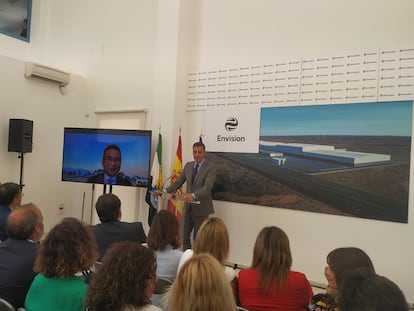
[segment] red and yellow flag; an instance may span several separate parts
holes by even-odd
[[[181,135],[180,133],[178,140],[178,144],[173,167],[173,174],[171,179],[171,183],[174,183],[181,174],[182,172],[182,150]],[[176,216],[179,222],[180,224],[181,222],[182,215],[183,209],[183,201],[172,198],[168,200],[168,210],[172,211]],[[177,192],[178,193],[182,192],[182,191],[181,187]]]

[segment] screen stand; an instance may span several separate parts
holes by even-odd
[[[94,196],[95,184],[92,184],[91,202],[90,209],[90,224],[92,225],[93,212],[94,206],[94,201],[93,203]]]
[[[90,224],[92,224],[93,213],[94,207],[93,201],[95,186],[95,184],[92,184],[92,194],[90,210]],[[107,184],[104,184],[103,187],[103,194],[107,193]],[[109,193],[112,193],[112,186],[114,185],[109,185]],[[83,214],[83,209],[82,211],[82,216]]]
[[[103,194],[107,193],[106,188],[107,190],[107,184],[104,184],[103,189]],[[112,186],[114,185],[110,184],[109,187],[109,193],[112,193]]]

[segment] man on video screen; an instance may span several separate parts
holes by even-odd
[[[102,184],[121,185],[132,186],[130,180],[122,173],[120,173],[121,163],[121,151],[119,147],[115,144],[111,144],[104,149],[102,161],[103,168],[103,172],[88,178],[87,182],[90,183]]]

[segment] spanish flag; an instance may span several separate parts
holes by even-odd
[[[178,144],[173,167],[173,174],[171,178],[171,183],[174,183],[181,174],[182,172],[182,152],[181,131],[178,140]],[[174,198],[170,198],[168,202],[168,210],[169,210],[175,214],[179,222],[180,224],[181,222],[183,210],[183,202],[182,200],[178,200]],[[177,192],[178,193],[182,192],[182,191],[181,187]]]

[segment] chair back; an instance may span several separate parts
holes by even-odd
[[[155,285],[155,287],[153,293],[156,294],[164,294],[172,284],[173,283],[171,280],[164,278],[158,278],[157,282]]]
[[[16,311],[14,307],[7,301],[1,298],[0,299],[0,311]]]

